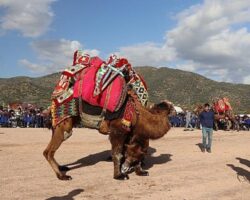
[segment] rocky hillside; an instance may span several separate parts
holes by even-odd
[[[135,68],[145,79],[148,85],[150,96],[150,101],[155,102],[159,101],[163,99],[167,99],[182,107],[190,109],[199,103],[211,102],[213,97],[223,97],[225,96],[229,98],[234,110],[240,113],[250,113],[250,85],[236,84],[226,83],[213,81],[197,74],[189,72],[169,68],[139,67]],[[4,79],[0,79],[0,106],[4,102],[25,102],[34,103],[40,106],[47,106],[50,102],[50,96],[53,89],[61,74],[57,73],[37,78],[19,77]]]

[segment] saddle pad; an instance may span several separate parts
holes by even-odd
[[[96,96],[94,96],[95,83],[96,79],[96,74],[100,66],[97,66],[93,65],[89,68],[88,68],[79,80],[77,80],[74,86],[74,98],[79,98],[80,96],[83,100],[92,105],[102,107],[103,109],[105,102],[105,101],[107,97],[107,102],[106,109],[110,111],[110,112],[114,112],[120,109],[125,100],[127,93],[127,88],[126,83],[124,78],[120,76],[117,76],[109,86],[100,94]]]
[[[68,118],[74,116],[79,116],[79,112],[78,110],[79,108],[78,99],[71,99],[71,100],[60,105],[58,105],[53,101],[52,100],[51,110],[52,122],[52,126],[55,128],[59,123]]]

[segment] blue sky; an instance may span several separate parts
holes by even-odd
[[[157,67],[170,67],[195,72],[203,75],[214,80],[250,84],[250,41],[249,24],[250,0],[233,1],[227,0],[142,0],[129,0],[125,1],[119,0],[93,0],[89,1],[81,0],[0,0],[0,77],[27,76],[40,76],[61,70],[71,63],[74,50],[80,48],[92,55],[97,55],[105,59],[112,53],[127,57],[134,66],[150,65]]]

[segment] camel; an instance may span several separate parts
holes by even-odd
[[[141,166],[141,162],[148,146],[149,139],[158,139],[164,136],[170,129],[170,125],[167,117],[173,109],[173,105],[170,103],[165,101],[155,105],[152,109],[148,109],[142,106],[137,100],[133,100],[137,111],[132,122],[132,129],[130,133],[123,133],[121,118],[120,117],[114,120],[110,121],[110,130],[109,137],[112,148],[112,158],[114,166],[114,179],[120,179],[122,180],[128,178],[128,174],[131,168],[134,168],[137,175],[148,175],[148,172],[142,170]],[[52,136],[50,141],[43,153],[44,156],[51,166],[59,180],[71,180],[72,176],[66,175],[68,168],[64,166],[60,166],[54,158],[56,152],[62,143],[72,135],[72,131],[74,124],[78,123],[80,118],[79,116],[75,117],[70,117],[63,121],[52,129]],[[132,97],[128,95],[130,99]]]
[[[97,129],[101,133],[108,133],[112,148],[112,158],[114,165],[114,179],[124,179],[128,177],[128,173],[133,166],[137,175],[146,175],[147,173],[142,170],[140,163],[145,155],[149,139],[157,139],[165,135],[170,128],[167,116],[170,112],[173,106],[167,102],[163,102],[154,106],[151,110],[141,106],[146,104],[147,100],[147,88],[143,78],[138,75],[126,58],[118,58],[115,55],[110,57],[108,64],[97,57],[91,57],[87,55],[82,55],[82,51],[75,51],[73,66],[71,66],[64,71],[52,95],[53,108],[66,102],[65,100],[75,97],[69,102],[77,101],[74,105],[79,104],[79,113],[73,114],[79,116],[67,116],[56,123],[53,123],[52,134],[52,138],[43,154],[60,180],[69,180],[72,178],[64,172],[68,170],[66,166],[60,166],[56,161],[54,157],[55,153],[62,143],[72,135],[73,126],[81,119],[85,127]],[[128,111],[130,115],[129,120],[123,119],[123,114],[129,106],[135,108],[136,114],[132,111]],[[115,99],[115,94],[121,92],[119,95],[120,99]],[[138,80],[139,86],[143,91],[138,91]],[[108,108],[109,102],[113,104]],[[137,88],[137,92],[131,92]],[[122,167],[123,162],[127,164]],[[56,117],[51,120],[56,121]],[[138,95],[142,92],[143,96]],[[72,95],[70,91],[74,91]]]

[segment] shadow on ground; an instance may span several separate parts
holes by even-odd
[[[148,152],[148,157],[147,155],[144,162],[144,166],[143,168],[147,170],[148,169],[152,168],[154,165],[167,163],[168,162],[173,160],[170,158],[174,155],[170,154],[160,154],[159,156],[155,157],[153,155],[156,151],[156,149],[151,147],[149,147]]]
[[[250,161],[249,160],[238,157],[236,157],[237,161],[238,159],[240,163],[245,165],[249,167],[250,167]]]
[[[61,166],[60,167],[62,171],[67,171],[77,169],[82,167],[94,165],[98,163],[99,162],[104,161],[109,162],[107,161],[112,161],[111,152],[110,150],[106,150],[101,152],[89,155],[78,160],[74,162]],[[153,167],[154,165],[159,164],[163,164],[168,162],[171,161],[172,154],[162,154],[156,157],[153,156],[153,155],[156,151],[156,149],[151,147],[150,146],[148,150],[148,154],[146,157],[144,161],[144,169],[149,169]]]
[[[62,196],[56,196],[45,199],[48,200],[74,200],[73,196],[74,197],[78,195],[83,192],[85,191],[82,189],[76,189],[70,192],[66,195]]]
[[[203,148],[203,144],[201,143],[197,143],[196,146],[198,146],[200,150],[201,152]]]
[[[76,161],[65,165],[62,167],[67,167],[69,171],[70,170],[77,169],[85,166],[89,166],[97,164],[99,162],[103,161],[107,161],[111,154],[111,152],[110,150],[106,150],[98,153],[92,154],[91,154]]]
[[[240,177],[241,178],[242,178],[250,183],[250,171],[247,170],[243,168],[236,166],[232,164],[227,164],[228,168],[229,167],[236,172],[238,180],[241,181]],[[250,167],[250,161],[242,158],[237,157],[236,159],[240,161],[240,163],[245,165],[249,167]]]

